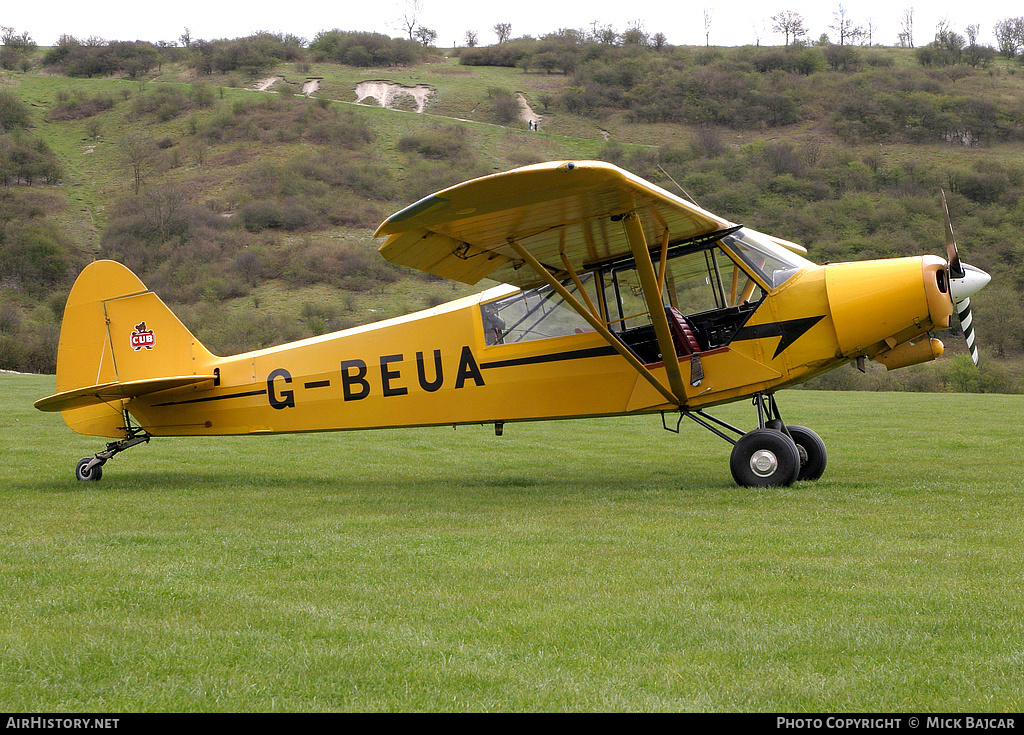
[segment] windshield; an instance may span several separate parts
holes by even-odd
[[[799,271],[814,264],[795,253],[777,244],[761,233],[743,227],[736,232],[720,239],[722,246],[738,257],[758,274],[770,288],[777,288]]]

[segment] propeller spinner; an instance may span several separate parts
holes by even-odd
[[[973,325],[973,316],[969,298],[990,282],[991,276],[981,269],[961,262],[953,234],[952,227],[945,196],[943,190],[942,195],[942,203],[945,216],[945,224],[947,259],[947,271],[949,282],[949,294],[957,312],[972,359],[976,366],[979,362],[979,355]]]

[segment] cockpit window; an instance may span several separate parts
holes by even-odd
[[[758,281],[740,266],[741,259],[712,242],[693,250],[679,252],[668,256],[664,274],[659,277],[664,285],[662,300],[665,306],[673,308],[685,315],[696,314],[761,302],[765,294],[764,281],[761,270],[751,268]],[[620,331],[651,323],[648,308],[635,266],[630,262],[610,269],[612,287],[607,293],[611,296],[609,310],[612,314],[612,329]]]
[[[738,257],[758,274],[770,288],[776,288],[798,272],[813,263],[777,244],[761,233],[746,228],[742,229],[721,239],[722,246]]]
[[[672,321],[685,323],[697,344],[686,349],[706,351],[727,345],[769,292],[811,263],[766,237],[752,230],[737,228],[717,239],[685,243],[668,251],[665,266],[654,264],[658,279],[663,284],[662,303]],[[627,260],[608,268],[605,272],[610,278],[610,287],[606,289],[610,329],[646,363],[661,359],[647,302],[633,260]]]
[[[765,297],[768,291],[782,285],[793,275],[812,264],[761,233],[744,228],[734,228],[719,238],[681,244],[668,250],[663,264],[655,262],[656,277],[662,285],[662,307],[675,319],[685,322],[696,343],[691,350],[706,351],[727,345]],[[586,294],[582,296],[572,278],[562,282],[579,304],[600,320],[645,363],[657,362],[661,357],[641,279],[631,257],[581,275],[581,283]],[[480,310],[486,345],[500,345],[594,331],[590,324],[549,285],[507,294],[482,304]]]

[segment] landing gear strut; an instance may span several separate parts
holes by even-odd
[[[784,424],[773,395],[758,393],[752,398],[758,414],[758,428],[749,432],[745,432],[700,410],[682,412],[685,416],[734,445],[730,458],[730,469],[737,484],[746,487],[759,487],[777,485],[787,486],[798,480],[816,481],[823,475],[827,462],[827,452],[823,441],[814,431],[802,426]],[[736,440],[725,431],[738,435]]]
[[[128,411],[124,412],[126,438],[108,443],[106,449],[91,457],[82,458],[77,464],[75,471],[76,479],[82,481],[99,481],[102,476],[102,467],[105,462],[117,454],[141,443],[148,443],[151,437],[142,427],[133,426]]]

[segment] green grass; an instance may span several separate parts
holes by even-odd
[[[786,418],[818,429],[830,448],[830,466],[821,482],[782,489],[741,490],[730,481],[727,444],[692,425],[677,436],[662,431],[657,417],[509,425],[499,438],[487,427],[201,440],[157,439],[111,460],[100,483],[76,483],[73,463],[102,447],[102,439],[74,436],[56,416],[35,412],[30,401],[52,392],[52,377],[1,375],[0,438],[8,451],[0,479],[0,703],[10,711],[459,711],[664,710],[687,711],[1019,711],[1024,703],[1024,595],[1018,582],[1021,545],[1018,430],[1024,397],[796,391],[781,397]],[[721,416],[749,427],[752,407],[740,403],[721,410]]]

